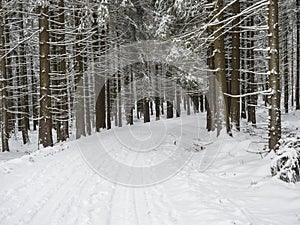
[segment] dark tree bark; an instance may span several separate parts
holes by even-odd
[[[39,34],[40,52],[39,50],[40,56],[40,108],[39,131],[39,143],[45,147],[51,146],[53,145],[52,132],[52,116],[50,110],[51,106],[51,102],[50,95],[51,95],[50,88],[50,67],[49,54],[50,50],[49,45],[49,24],[48,19],[49,19],[48,15],[49,11],[48,12],[49,6],[39,6],[39,29],[41,30]]]
[[[160,86],[162,84],[158,83],[160,82],[159,76],[158,78],[160,71],[161,73],[161,69],[157,64],[155,67],[156,71],[155,82],[155,96],[154,100],[155,102],[155,106],[156,120],[160,120],[160,103],[161,105],[160,98],[161,97],[160,94],[161,91]]]
[[[187,104],[187,115],[190,115],[191,113],[191,108],[190,105],[191,107],[190,103],[191,105],[190,101],[190,97],[188,94],[186,98]]]
[[[105,122],[106,118],[105,105],[105,85],[101,87],[100,92],[97,98],[96,105],[96,132],[100,132],[100,129],[103,128],[103,129],[106,128],[106,124]]]
[[[214,56],[214,64],[216,72],[215,71],[216,85],[216,93],[218,101],[216,105],[217,107],[217,130],[218,136],[222,128],[223,123],[225,123],[227,132],[228,133],[230,132],[230,128],[228,112],[228,99],[225,93],[227,93],[226,71],[225,70],[225,53],[224,38],[223,31],[220,24],[214,26],[215,33],[214,44],[215,53]],[[215,15],[217,15],[218,22],[223,20],[222,6],[223,7],[223,0],[216,0],[215,9]]]
[[[285,113],[288,113],[289,109],[289,70],[288,53],[288,34],[286,29],[285,32],[283,43],[283,47],[284,53],[283,57],[284,69],[284,105]]]
[[[26,69],[25,50],[25,44],[21,42],[19,49],[20,53],[19,62],[19,70],[20,72],[19,77],[21,86],[20,87],[20,101],[21,121],[21,128],[22,134],[23,144],[27,144],[29,141],[29,137],[28,133],[29,127],[29,118],[28,97],[28,93],[27,86],[28,86]],[[21,23],[21,31],[20,35],[24,38],[23,25],[23,18],[20,23]],[[20,18],[22,18],[22,15],[20,15]]]
[[[125,110],[125,114],[127,125],[133,125],[133,112],[134,104],[133,99],[132,74],[131,68],[130,66],[123,69],[124,73],[124,81],[125,99],[124,104]]]
[[[84,78],[84,89],[85,109],[85,113],[86,129],[87,135],[91,135],[92,131],[91,120],[90,103],[90,95],[89,78],[85,73]]]
[[[122,83],[121,76],[120,72],[118,72],[118,81],[117,79],[118,85],[118,92],[117,90],[118,98],[118,126],[121,127],[122,127],[122,95],[121,91],[122,87]]]
[[[205,95],[205,109],[207,113],[206,128],[209,132],[212,131],[213,124],[212,115],[209,102],[207,97]]]
[[[6,78],[7,79],[6,84],[7,90],[6,88],[7,93],[7,109],[10,109],[15,107],[15,101],[9,101],[8,99],[12,99],[14,94],[12,89],[10,88],[14,86],[13,83],[13,75],[12,77],[13,69],[12,71],[13,65],[13,54],[10,52],[6,52]],[[14,127],[16,121],[14,113],[12,113],[7,110],[8,125],[7,129],[8,133],[8,137],[10,137],[11,132],[13,131]],[[5,31],[5,38],[4,43],[7,45],[4,47],[8,46],[8,45],[11,40],[10,29],[9,25],[4,27]],[[4,23],[4,24],[8,24],[13,21],[10,21],[10,18],[6,17],[8,18],[3,17]]]
[[[296,0],[297,14],[297,72],[296,79],[295,94],[296,110],[300,110],[300,8],[300,4],[299,0]]]
[[[111,80],[107,79],[106,84],[106,88],[107,92],[106,90],[107,101],[106,105],[107,109],[106,111],[107,115],[106,113],[107,125],[107,130],[111,129],[111,100],[110,96],[111,98],[110,94],[111,90],[110,92],[110,81]]]
[[[62,44],[64,45],[59,46],[59,53],[61,58],[59,62],[60,80],[59,86],[60,88],[59,94],[60,98],[59,103],[59,108],[60,112],[58,117],[57,120],[57,130],[59,135],[57,137],[57,141],[66,141],[69,137],[69,118],[68,114],[69,110],[68,101],[68,93],[67,74],[66,57],[65,59],[66,53],[66,45]],[[64,0],[60,0],[59,5],[59,24],[58,22],[59,29],[64,30],[65,28],[65,14],[64,9],[65,5]],[[65,39],[65,35],[64,32],[61,32],[58,36],[58,40],[61,44]]]
[[[96,132],[99,132],[101,128],[102,129],[106,128],[106,122],[105,101],[105,80],[104,75],[105,71],[100,71],[100,74],[95,74],[95,82],[96,94],[100,88],[100,92],[97,97],[96,104]],[[94,59],[96,63],[97,64],[102,62],[99,62],[99,56],[105,54],[107,46],[105,45],[107,44],[105,40],[106,36],[106,31],[103,29],[101,29],[101,35],[99,35],[99,31],[97,23],[96,12],[94,15],[94,29],[93,29],[95,33],[93,42],[94,55]],[[100,47],[100,51],[99,53],[99,49]]]
[[[269,119],[270,117],[269,130],[269,149],[275,151],[278,147],[278,143],[281,137],[281,117],[280,106],[281,96],[280,85],[279,62],[279,38],[278,15],[278,0],[270,0],[269,9],[268,21],[269,31],[269,64],[269,86],[272,90],[272,94],[269,101],[270,102]]]
[[[255,85],[254,66],[254,40],[253,42],[254,36],[254,32],[252,31],[248,31],[247,34],[247,62],[247,87],[248,87],[246,92],[251,93],[255,92]],[[247,99],[248,123],[249,122],[255,126],[256,122],[256,111],[255,107],[256,103],[256,96],[254,95],[249,95]],[[253,26],[253,18],[250,18],[247,24],[249,28]],[[249,2],[246,6],[250,6]]]
[[[208,74],[209,83],[210,85],[209,92],[206,96],[205,106],[207,113],[206,120],[207,125],[206,127],[208,131],[212,131],[214,128],[214,105],[215,103],[212,98],[215,96],[213,89],[212,81],[216,80],[213,77],[212,73],[209,71]],[[207,65],[209,69],[209,70],[213,70],[214,68],[214,60],[213,55],[214,49],[214,45],[213,41],[208,45],[207,50]],[[213,28],[211,27],[209,27],[207,31],[209,36],[211,36],[213,33]],[[188,97],[188,112],[187,110],[188,116],[190,113],[190,102],[189,104],[190,99]],[[214,1],[211,0],[208,0],[209,5],[210,4]]]
[[[173,112],[173,102],[168,100],[167,101],[167,119],[173,118],[174,117]]]
[[[143,109],[144,119],[144,123],[150,122],[150,111],[149,106],[150,108],[149,100],[146,96],[143,101],[144,101],[143,104]]]
[[[2,152],[10,151],[9,150],[9,146],[8,141],[9,137],[8,128],[8,120],[7,107],[8,107],[7,102],[7,98],[8,94],[7,91],[7,81],[6,66],[5,47],[4,26],[4,19],[2,13],[0,16],[0,58],[1,78],[1,86],[2,92],[1,90],[2,99],[1,104],[2,102],[2,119],[1,124]],[[0,0],[0,9],[2,12],[2,0]]]
[[[198,98],[197,94],[194,94],[192,97],[193,107],[194,109],[194,113],[199,113],[199,96]]]
[[[234,95],[240,95],[240,29],[239,27],[240,17],[237,17],[233,22],[232,27],[233,25],[232,36],[232,50],[231,69],[232,67],[231,74],[231,94]],[[238,97],[234,97],[232,98],[231,99],[231,108],[230,113],[231,111],[231,117],[233,125],[237,130],[240,130],[240,98]],[[240,12],[240,4],[239,0],[236,0],[232,6],[232,9],[233,15],[238,15]]]
[[[200,112],[204,112],[204,98],[203,94],[200,94],[200,98],[199,96],[200,100]]]
[[[178,86],[177,88],[176,86],[176,117],[180,117],[181,115],[181,93]]]
[[[82,35],[79,30],[76,35],[75,54],[76,55],[75,60],[75,73],[76,71],[75,78],[75,83],[77,91],[76,116],[76,139],[78,139],[82,136],[86,136],[85,115],[84,104],[85,106],[84,93],[84,84],[83,80],[84,66],[82,52]],[[80,22],[80,17],[76,11],[75,15],[76,19],[75,22],[75,26],[79,28]]]

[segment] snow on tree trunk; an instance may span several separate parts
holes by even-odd
[[[227,132],[231,131],[230,130],[229,120],[227,108],[227,97],[223,94],[227,93],[226,73],[225,68],[225,60],[224,39],[223,30],[221,27],[220,21],[222,21],[223,17],[222,9],[223,5],[223,0],[217,0],[215,3],[215,15],[217,15],[216,20],[216,24],[214,27],[214,64],[216,84],[215,88],[216,88],[217,107],[216,111],[217,115],[217,132],[219,135],[223,125],[223,123],[226,124]]]
[[[278,144],[281,137],[281,119],[280,102],[281,94],[280,85],[279,62],[279,38],[278,29],[279,31],[278,22],[278,0],[270,0],[268,21],[269,31],[269,88],[273,91],[269,98],[270,107],[269,112],[269,150],[275,150],[278,148]]]
[[[51,106],[50,91],[50,67],[49,54],[50,50],[49,45],[49,20],[48,13],[49,6],[39,6],[39,10],[40,14],[39,19],[39,27],[40,31],[39,35],[40,51],[40,98],[39,133],[39,143],[45,147],[51,146],[53,145],[52,134],[52,116],[50,110]]]
[[[2,92],[1,90],[2,100],[2,114],[1,129],[2,137],[1,135],[2,141],[2,152],[9,151],[8,138],[9,140],[8,125],[8,121],[7,106],[8,108],[7,101],[7,82],[6,65],[5,48],[4,27],[4,21],[3,14],[1,14],[0,17],[0,56],[1,80],[1,86]],[[0,7],[2,13],[2,0],[0,0]]]
[[[237,17],[233,22],[232,27],[233,25],[232,40],[232,47],[231,68],[232,66],[231,75],[231,94],[234,95],[240,95],[240,29],[239,27],[240,17]],[[237,130],[240,130],[240,98],[235,97],[231,99],[231,117],[233,124]],[[237,0],[232,6],[232,11],[234,15],[236,15],[240,13],[240,5],[239,0]]]

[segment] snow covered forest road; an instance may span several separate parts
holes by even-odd
[[[78,147],[79,143],[75,141],[42,150],[23,157],[1,162],[0,167],[0,225],[7,225],[130,225],[215,225],[219,224],[264,225],[300,224],[300,184],[287,184],[270,177],[268,158],[262,160],[259,155],[247,153],[251,141],[247,140],[246,135],[235,139],[226,137],[210,166],[204,170],[199,163],[209,159],[209,154],[202,158],[210,148],[194,153],[192,158],[178,174],[164,182],[146,187],[132,187],[119,185],[106,180],[90,168]],[[93,136],[101,137],[105,132]],[[196,140],[193,147],[198,146]],[[212,148],[217,147],[212,144]],[[188,125],[193,126],[192,122]]]

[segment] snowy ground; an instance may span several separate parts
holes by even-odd
[[[116,131],[102,132],[76,142],[74,141],[21,156],[27,147],[30,151],[31,146],[25,146],[18,152],[0,154],[1,159],[0,166],[0,225],[26,224],[31,225],[172,225],[216,225],[220,224],[261,225],[289,225],[300,224],[300,184],[287,184],[270,176],[270,156],[262,158],[260,154],[249,153],[256,152],[262,138],[245,134],[235,134],[234,138],[222,136],[216,140],[199,128],[199,123],[195,123],[195,115],[187,118],[154,123],[150,130],[149,125],[132,126],[130,133],[137,135],[136,140],[143,140],[143,135],[153,137],[143,142],[129,142],[128,137],[128,127],[120,128]],[[88,151],[98,144],[100,139],[105,149],[110,148],[110,155],[121,162],[133,167],[145,162],[150,166],[157,161],[166,159],[173,150],[192,153],[192,157],[177,174],[162,182],[158,182],[154,179],[157,184],[144,187],[130,186],[130,176],[124,186],[110,182],[101,169],[95,167],[93,163],[82,150]],[[157,154],[150,151],[146,153],[152,159],[148,161],[144,158],[133,159],[126,149],[134,147],[148,149],[153,138],[158,130],[164,135],[160,144],[155,147]],[[299,116],[292,115],[284,124],[297,132],[299,125]],[[157,171],[153,170],[153,177],[158,177]],[[101,154],[94,158],[101,160]],[[142,133],[147,128],[150,133]],[[124,184],[124,180],[114,180]],[[203,150],[198,151],[200,146],[204,146]],[[181,139],[181,135],[189,138]],[[162,127],[160,123],[168,124]],[[198,134],[194,130],[201,130]],[[201,122],[200,126],[206,126]]]

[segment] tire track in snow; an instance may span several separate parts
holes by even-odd
[[[28,183],[28,188],[24,190],[28,195],[24,198],[20,197],[17,205],[14,205],[14,209],[11,214],[2,219],[3,224],[13,224],[15,218],[23,218],[18,220],[18,224],[32,224],[32,217],[36,214],[38,214],[40,209],[45,206],[54,194],[62,188],[63,188],[65,183],[71,179],[71,173],[74,166],[74,162],[81,158],[73,152],[73,155],[67,159],[68,164],[62,163],[64,157],[58,158],[54,161],[51,161],[47,166],[48,172],[45,177],[45,173],[40,174],[35,180],[31,180],[31,183]],[[58,171],[61,179],[57,182],[56,178]],[[24,196],[24,192],[19,194]],[[44,217],[41,221],[45,221]],[[64,177],[60,176],[64,174]],[[65,179],[61,178],[67,178]]]
[[[61,209],[60,206],[62,206],[62,202],[65,202],[64,199],[67,194],[71,191],[74,192],[73,187],[79,186],[80,182],[81,183],[85,184],[89,177],[85,175],[87,175],[87,168],[83,162],[79,157],[72,162],[68,165],[68,170],[64,171],[64,175],[65,174],[67,178],[52,195],[48,199],[47,203],[41,206],[37,212],[31,217],[30,221],[30,225],[40,225],[43,220],[43,218],[47,217],[52,217],[56,211]],[[75,166],[74,162],[76,162]],[[47,225],[47,223],[44,224]],[[69,189],[72,188],[71,190]]]

